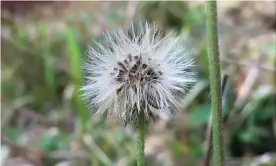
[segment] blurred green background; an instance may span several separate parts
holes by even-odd
[[[145,152],[147,165],[174,166],[212,165],[210,154],[212,150],[210,146],[210,100],[205,33],[205,10],[203,2],[82,2],[75,1],[67,2],[1,2],[1,155],[1,163],[6,166],[22,166],[28,164],[34,166],[107,166],[111,165],[122,166],[134,166],[136,162],[135,128],[121,124],[115,120],[91,115],[94,110],[88,110],[86,102],[81,99],[78,89],[83,82],[83,75],[82,66],[84,59],[84,50],[96,40],[101,39],[102,32],[118,28],[127,28],[132,20],[142,20],[154,23],[165,31],[173,30],[186,41],[187,48],[195,57],[199,81],[190,90],[183,99],[183,106],[172,121],[159,120],[149,125],[146,139]],[[276,165],[276,109],[275,105],[276,97],[275,79],[276,51],[275,45],[276,19],[275,2],[219,2],[218,7],[218,20],[223,88],[224,140],[226,166]]]

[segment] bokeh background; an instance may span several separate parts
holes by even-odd
[[[134,166],[136,161],[135,127],[125,126],[115,120],[92,116],[93,110],[88,110],[86,103],[79,96],[78,88],[83,82],[82,64],[84,59],[84,50],[96,40],[100,40],[102,32],[118,28],[127,28],[132,20],[141,20],[155,23],[165,31],[173,30],[182,38],[195,57],[199,79],[182,100],[183,105],[172,121],[158,120],[149,124],[146,140],[145,153],[148,166],[182,166],[211,165],[210,108],[210,93],[208,77],[208,68],[205,33],[205,10],[203,2],[82,2],[75,1],[61,2],[8,2],[1,2],[1,147],[1,163],[5,166],[108,166]],[[218,2],[218,19],[223,91],[224,139],[226,166],[276,166],[276,109],[275,104],[276,98],[275,77],[276,51],[275,44],[276,20],[275,1],[267,2]]]

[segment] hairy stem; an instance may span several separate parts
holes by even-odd
[[[220,70],[219,49],[218,45],[217,24],[217,10],[216,1],[207,1],[206,3],[207,21],[206,19],[207,35],[208,51],[209,73],[211,93],[211,103],[213,131],[213,150],[214,166],[223,166],[224,164],[223,150],[222,127],[222,109],[221,86]]]
[[[144,166],[144,150],[145,134],[145,119],[143,111],[141,111],[141,113],[139,115],[138,124],[137,141],[137,166]]]

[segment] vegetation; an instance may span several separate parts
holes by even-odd
[[[102,13],[101,22],[95,13],[85,10],[77,14],[71,10],[67,10],[66,14],[57,21],[53,19],[37,19],[33,17],[36,13],[25,14],[21,21],[16,20],[16,16],[8,14],[3,9],[1,20],[2,24],[1,37],[2,58],[1,65],[1,96],[2,112],[1,123],[2,135],[1,151],[6,147],[10,148],[12,153],[6,161],[11,160],[16,156],[20,156],[27,161],[37,165],[56,165],[63,162],[69,162],[73,165],[88,165],[99,166],[116,165],[125,166],[136,165],[136,159],[135,128],[121,124],[111,119],[107,121],[99,116],[92,116],[92,111],[87,109],[85,101],[81,100],[78,88],[83,82],[82,64],[85,57],[85,51],[88,45],[93,45],[93,40],[101,40],[100,31],[126,25],[128,19],[125,15],[127,4],[120,2],[116,2],[121,4]],[[210,120],[210,96],[207,53],[205,35],[205,10],[203,4],[192,5],[186,2],[140,2],[135,4],[137,17],[149,21],[156,21],[157,25],[167,30],[176,30],[180,37],[185,38],[187,47],[195,57],[197,66],[193,70],[198,71],[199,81],[187,93],[183,98],[183,109],[178,112],[173,121],[158,121],[150,124],[145,140],[145,159],[146,165],[195,165],[212,163],[208,153],[211,151],[209,129],[208,125]],[[241,163],[248,165],[256,160],[261,155],[271,155],[276,150],[276,139],[275,126],[276,122],[275,101],[276,94],[275,83],[275,64],[271,64],[276,58],[275,43],[270,42],[253,49],[249,47],[244,51],[234,54],[227,53],[231,46],[223,47],[221,62],[224,135],[225,160]],[[232,34],[230,30],[219,24],[219,32],[223,39]],[[262,30],[275,33],[275,29],[269,28],[251,30],[257,35]],[[250,61],[251,57],[257,58],[256,65]],[[267,165],[276,164],[271,160]],[[41,4],[38,8],[42,8],[46,4]],[[262,54],[262,58],[253,56]],[[234,45],[238,38],[232,44]]]

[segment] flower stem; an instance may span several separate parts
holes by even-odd
[[[145,119],[143,111],[141,111],[141,113],[139,115],[138,121],[138,125],[137,129],[138,127],[137,138],[137,166],[144,166],[144,150],[145,134]]]
[[[206,4],[207,20],[206,20],[208,48],[209,75],[211,92],[211,104],[213,127],[213,148],[214,166],[223,166],[224,164],[223,150],[222,127],[222,105],[221,92],[221,88],[220,83],[221,85],[220,70],[219,49],[218,45],[217,24],[217,8],[216,1],[207,1]]]

